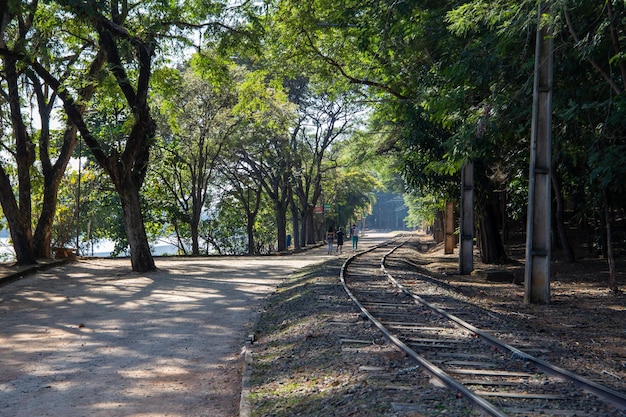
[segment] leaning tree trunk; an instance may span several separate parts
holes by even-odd
[[[50,245],[52,238],[52,227],[56,214],[58,199],[58,191],[60,184],[78,140],[77,135],[78,129],[76,125],[69,123],[64,133],[62,145],[53,164],[49,151],[51,138],[50,131],[50,113],[51,109],[46,102],[46,96],[43,92],[43,87],[33,73],[29,72],[36,88],[40,111],[42,128],[40,132],[39,145],[40,161],[44,178],[44,196],[41,213],[35,231],[33,244],[36,257],[50,257]],[[95,78],[105,64],[105,56],[104,52],[98,52],[94,58],[89,69],[89,78]],[[81,101],[85,103],[92,97],[95,91],[95,83],[89,83],[80,90]],[[86,108],[84,104],[77,110],[82,114]]]
[[[33,142],[29,136],[22,117],[20,95],[18,84],[17,59],[13,57],[4,57],[4,71],[8,89],[8,99],[10,110],[10,115],[15,143],[14,153],[16,161],[18,195],[16,199],[8,174],[1,166],[0,177],[0,202],[8,223],[14,247],[18,265],[27,265],[36,263],[36,258],[34,250],[31,221],[32,210],[31,197],[31,170],[35,160],[35,148]]]
[[[30,219],[19,210],[8,176],[0,165],[0,200],[5,217],[9,225],[9,228],[18,265],[28,265],[36,263],[36,257],[32,245],[32,230],[30,227]]]
[[[52,228],[53,222],[56,212],[58,197],[58,190],[59,186],[58,182],[52,181],[48,181],[48,178],[45,178],[44,195],[40,219],[35,230],[33,246],[35,253],[38,258],[49,258],[51,254]]]
[[[58,202],[58,191],[65,171],[77,141],[77,129],[73,126],[67,129],[64,135],[64,142],[60,153],[54,165],[50,163],[50,159],[47,150],[40,149],[40,153],[45,153],[45,156],[40,157],[44,176],[43,200],[41,208],[41,212],[35,230],[33,243],[35,254],[38,258],[47,258],[51,256],[52,227],[56,214]],[[46,135],[46,139],[40,138],[40,148],[48,147],[49,138]]]
[[[118,187],[118,192],[120,197],[125,226],[126,235],[130,248],[130,254],[132,270],[136,272],[148,272],[156,269],[155,263],[151,253],[144,225],[139,195],[139,189],[133,186],[133,182],[129,181],[122,187]]]

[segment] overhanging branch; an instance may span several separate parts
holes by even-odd
[[[401,100],[406,100],[410,98],[382,83],[367,79],[363,79],[351,76],[347,72],[342,65],[332,58],[322,53],[315,45],[309,34],[305,31],[304,33],[310,46],[316,54],[326,62],[339,71],[341,75],[352,83],[355,84],[365,85],[377,88],[382,90]]]

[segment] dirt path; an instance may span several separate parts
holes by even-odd
[[[43,272],[0,287],[0,415],[4,417],[73,416],[196,416],[229,417],[238,415],[243,359],[241,354],[248,330],[257,316],[263,297],[274,291],[277,284],[296,269],[325,260],[325,249],[317,248],[306,254],[277,257],[175,259],[171,258],[157,259],[158,272],[143,274],[131,273],[128,260],[103,259],[83,260]]]

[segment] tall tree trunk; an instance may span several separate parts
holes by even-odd
[[[145,229],[141,206],[140,191],[144,179],[148,161],[149,147],[146,139],[137,139],[145,144],[143,148],[138,150],[131,161],[127,165],[122,162],[116,162],[113,158],[109,158],[109,165],[112,169],[109,173],[119,195],[121,201],[128,243],[129,243],[132,269],[136,272],[148,272],[156,269],[151,253]],[[146,132],[140,127],[130,135],[132,141],[133,133],[140,136],[150,136],[150,132]],[[146,129],[151,131],[154,127],[151,119],[148,115],[148,120],[143,122],[152,125]]]
[[[43,128],[40,141],[40,157],[44,179],[43,199],[41,211],[34,235],[34,242],[33,242],[35,254],[38,258],[46,258],[51,256],[50,247],[52,236],[52,228],[58,204],[58,193],[59,187],[73,151],[77,142],[77,131],[76,127],[72,125],[66,129],[62,148],[55,163],[51,165],[47,149],[49,145],[46,135]]]
[[[41,129],[39,133],[39,152],[44,182],[42,208],[34,233],[33,249],[37,258],[47,258],[51,256],[52,227],[58,202],[58,190],[62,178],[77,140],[77,128],[70,128],[65,132],[63,145],[55,165],[51,163],[49,152],[50,142],[50,109],[38,78],[33,75],[31,79],[36,93],[41,121]]]
[[[504,262],[507,258],[499,229],[500,222],[498,222],[497,207],[494,206],[494,199],[491,192],[486,192],[480,197],[476,201],[478,207],[477,214],[479,227],[478,232],[480,254],[482,262],[488,264],[496,264]]]
[[[612,215],[611,210],[609,207],[609,203],[606,190],[603,190],[603,204],[604,208],[603,215],[603,219],[605,224],[606,238],[606,252],[609,271],[609,280],[608,284],[611,291],[615,293],[619,293],[619,286],[618,288],[616,269],[613,247],[612,230]]]
[[[290,204],[292,216],[292,228],[293,232],[292,241],[295,250],[301,249],[300,240],[300,214],[295,200],[292,197],[290,200]]]
[[[576,257],[570,241],[567,235],[564,217],[565,205],[563,200],[560,177],[558,173],[556,160],[553,157],[552,164],[552,173],[551,177],[553,190],[556,203],[555,218],[555,225],[557,229],[560,243],[563,250],[569,262],[576,262]]]
[[[127,238],[130,248],[130,254],[132,269],[137,272],[148,272],[156,269],[149,245],[143,219],[138,188],[131,186],[132,180],[123,187],[117,187],[121,202]]]
[[[8,176],[2,166],[0,166],[0,201],[6,219],[9,225],[9,229],[18,265],[28,265],[36,263],[36,259],[32,245],[32,230],[30,226],[30,218],[26,216],[20,211]]]
[[[256,246],[254,231],[254,224],[258,214],[260,207],[262,195],[262,187],[256,187],[253,189],[249,188],[245,189],[238,187],[238,193],[239,193],[246,212],[247,222],[248,246],[248,254],[252,255],[258,252]]]
[[[9,176],[4,169],[0,167],[0,199],[13,241],[17,262],[20,265],[36,264],[36,257],[34,251],[31,221],[32,210],[31,201],[31,183],[30,172],[35,160],[34,146],[22,118],[20,96],[18,85],[17,61],[15,57],[4,56],[4,73],[8,88],[8,98],[10,110],[10,115],[15,141],[15,155],[17,167],[18,193],[17,200],[11,186]]]
[[[314,205],[308,204],[306,209],[305,220],[303,225],[305,230],[304,235],[306,244],[315,244],[317,240],[316,237],[314,221]]]
[[[52,228],[58,201],[58,191],[60,183],[50,178],[44,177],[44,181],[43,200],[40,217],[35,230],[33,245],[36,258],[49,258],[51,254]]]
[[[444,212],[439,209],[436,214],[435,221],[433,227],[433,234],[436,244],[443,242],[445,236],[444,229],[445,229]]]
[[[277,235],[278,243],[277,241],[278,248],[278,252],[282,252],[286,251],[286,241],[287,205],[285,202],[279,200],[275,202],[275,211],[277,231]]]
[[[200,204],[200,200],[194,199],[193,201],[192,214],[190,222],[190,227],[192,246],[192,255],[197,256],[200,254],[199,239],[199,225],[200,221],[201,207],[196,207]]]
[[[248,254],[251,255],[255,254],[256,252],[254,233],[254,224],[256,217],[256,213],[248,212],[247,217],[246,215],[247,221],[246,227],[247,231],[248,249]]]
[[[50,245],[52,237],[52,229],[58,202],[58,189],[77,143],[77,126],[69,122],[64,132],[62,145],[54,162],[52,162],[49,150],[51,146],[50,141],[50,116],[55,100],[50,100],[44,92],[44,87],[34,72],[30,70],[25,71],[31,80],[36,93],[41,121],[41,128],[39,142],[39,157],[44,179],[44,185],[42,209],[35,231],[33,244],[36,257],[50,257]],[[94,58],[89,68],[88,79],[96,80],[101,72],[105,62],[105,56],[104,52],[98,52]],[[80,91],[81,102],[85,103],[93,97],[96,85],[94,81],[85,85]],[[85,104],[82,104],[79,109],[81,115],[85,109]]]
[[[456,241],[455,243],[455,226],[454,207],[454,203],[451,201],[446,202],[445,221],[445,233],[444,254],[453,254]]]

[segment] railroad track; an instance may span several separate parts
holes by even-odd
[[[530,346],[514,347],[495,337],[496,332],[471,323],[486,323],[495,327],[497,318],[465,300],[449,296],[449,288],[438,281],[418,272],[404,259],[394,256],[394,252],[408,241],[411,237],[397,239],[353,256],[346,261],[341,270],[341,281],[350,298],[358,305],[362,312],[388,339],[415,361],[421,371],[425,372],[471,405],[477,415],[500,416],[626,416],[626,395],[552,365],[534,356],[542,347]]]

